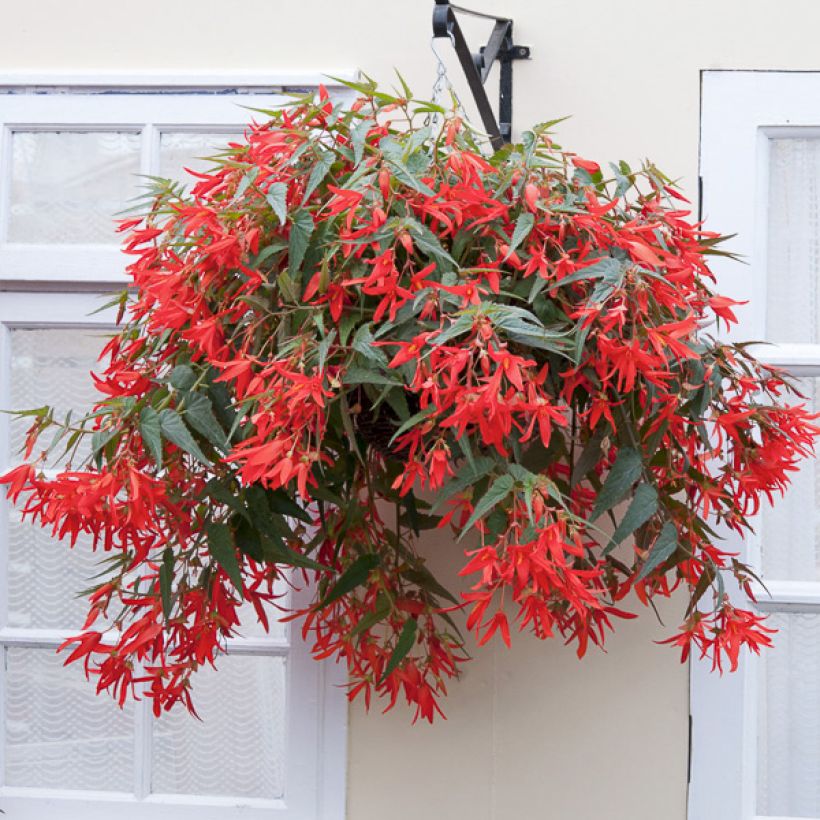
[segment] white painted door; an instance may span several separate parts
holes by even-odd
[[[738,235],[727,247],[743,255],[746,264],[722,260],[714,265],[720,292],[750,303],[740,310],[736,337],[770,342],[756,351],[760,358],[793,370],[810,405],[820,410],[820,73],[707,71],[703,76],[701,148],[702,210],[709,228]],[[764,651],[761,659],[746,658],[738,674],[717,677],[696,661],[692,666],[692,710],[693,730],[690,820],[749,820],[753,818],[820,818],[820,469],[812,459],[796,473],[786,498],[759,516],[756,538],[734,545],[759,572],[769,590],[759,589],[757,608],[770,614],[769,624],[778,629],[773,650]]]

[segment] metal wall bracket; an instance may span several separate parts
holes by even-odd
[[[436,5],[433,11],[433,36],[437,38],[448,37],[452,42],[485,128],[496,151],[511,140],[512,124],[513,61],[530,58],[530,47],[514,45],[512,33],[514,20],[476,12],[453,5],[447,0],[435,0]],[[472,16],[494,20],[495,24],[487,44],[477,52],[471,52],[456,17],[455,11]],[[493,65],[498,60],[500,68],[499,113],[496,119],[484,86]]]

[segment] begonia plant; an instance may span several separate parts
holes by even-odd
[[[495,153],[456,115],[364,83],[353,106],[335,105],[325,91],[263,115],[191,187],[157,180],[142,214],[122,223],[130,286],[118,299],[121,324],[103,351],[97,407],[83,420],[61,420],[46,408],[34,412],[24,462],[1,478],[26,517],[73,543],[82,533],[105,558],[108,575],[88,594],[89,614],[83,632],[66,643],[69,655],[122,703],[137,689],[151,697],[157,714],[180,700],[192,709],[191,674],[215,661],[250,609],[265,627],[273,612],[294,622],[318,658],[333,658],[347,666],[350,698],[383,696],[389,708],[402,696],[429,721],[467,656],[459,629],[463,609],[480,646],[497,634],[508,645],[512,627],[572,643],[580,656],[637,607],[683,587],[690,601],[672,643],[735,669],[743,646],[756,652],[772,640],[759,615],[731,604],[723,578],[732,576],[749,593],[753,573],[722,543],[721,532],[748,533],[762,505],[784,490],[799,459],[810,454],[817,427],[784,374],[755,360],[746,345],[718,341],[718,328],[735,322],[735,301],[715,293],[708,262],[723,238],[693,222],[680,190],[652,164],[635,171],[624,162],[604,167],[558,148],[545,124]],[[449,592],[426,564],[419,535],[429,527],[452,530],[451,549],[463,555],[464,591]],[[41,471],[49,427],[69,463],[57,476]],[[308,605],[280,595],[283,583],[310,592]],[[87,435],[94,451],[88,464],[73,456]]]

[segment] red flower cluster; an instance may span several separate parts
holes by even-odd
[[[818,431],[805,407],[782,402],[791,389],[783,374],[760,365],[743,346],[724,344],[709,335],[711,324],[735,322],[733,301],[712,293],[707,258],[721,238],[690,222],[679,193],[657,169],[613,165],[607,176],[598,164],[560,151],[544,128],[527,134],[523,143],[486,157],[457,117],[436,130],[415,123],[432,109],[364,87],[351,110],[335,108],[325,93],[277,112],[270,122],[257,124],[186,193],[171,184],[159,184],[149,213],[123,224],[133,289],[121,298],[123,324],[104,352],[100,402],[78,431],[44,410],[34,419],[27,460],[46,426],[62,428],[70,455],[85,432],[92,437],[93,462],[48,478],[28,462],[1,479],[26,516],[72,541],[84,533],[110,558],[111,576],[91,594],[89,619],[70,654],[122,701],[138,683],[146,684],[158,712],[181,699],[191,709],[190,677],[199,666],[212,663],[237,628],[242,602],[250,602],[264,625],[280,584],[310,585],[314,603],[294,613],[317,658],[337,658],[348,666],[351,696],[404,698],[430,721],[465,655],[453,613],[466,606],[468,626],[483,644],[497,633],[509,644],[512,621],[543,639],[558,634],[583,654],[590,642],[602,645],[631,592],[643,604],[684,584],[692,593],[686,624],[672,642],[735,667],[742,645],[755,651],[771,642],[758,617],[727,602],[720,576],[730,572],[745,585],[752,573],[715,543],[715,522],[743,534],[762,503],[782,491]],[[463,540],[472,586],[459,601],[432,576],[416,546],[422,528],[451,526]]]

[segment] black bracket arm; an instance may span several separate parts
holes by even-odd
[[[489,136],[493,147],[497,150],[511,141],[512,123],[513,60],[530,58],[530,48],[513,44],[513,23],[511,19],[479,13],[453,5],[447,0],[435,0],[436,5],[433,11],[433,37],[438,38],[448,37],[453,44],[479,112],[483,125]],[[473,16],[495,20],[489,40],[476,54],[471,52],[456,17],[456,11]],[[495,117],[484,86],[493,65],[497,59],[500,67],[499,116]]]

